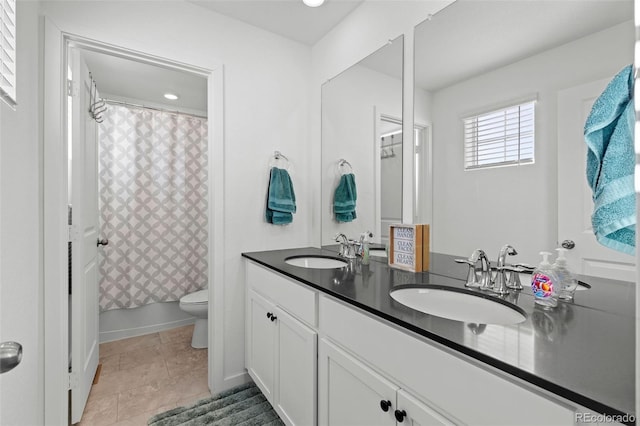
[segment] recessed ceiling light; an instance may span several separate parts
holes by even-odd
[[[171,93],[165,93],[164,96],[166,99],[171,100],[177,100],[179,98],[178,95]]]
[[[324,0],[303,0],[303,3],[308,6],[311,7],[316,7],[321,6],[324,2]]]

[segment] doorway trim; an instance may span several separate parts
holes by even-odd
[[[222,389],[224,382],[223,282],[224,272],[224,110],[224,68],[221,63],[212,68],[205,68],[117,46],[62,31],[50,19],[44,18],[43,129],[43,230],[44,332],[42,337],[44,349],[44,424],[67,424],[69,417],[68,397],[69,381],[69,355],[68,350],[69,336],[67,258],[68,227],[67,222],[67,193],[66,82],[67,51],[70,46],[117,56],[171,69],[193,73],[207,78],[208,149],[210,160],[208,199],[208,230],[209,258],[208,265],[209,315],[208,384],[210,389]]]

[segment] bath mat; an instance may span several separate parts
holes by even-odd
[[[201,400],[187,407],[180,407],[155,415],[149,419],[148,426],[199,426],[203,425],[230,426],[234,425],[253,426],[279,426],[284,424],[259,389],[252,382],[228,390],[214,397]]]

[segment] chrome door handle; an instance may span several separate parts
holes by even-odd
[[[22,356],[22,347],[19,343],[15,342],[4,342],[0,344],[0,374],[7,372],[11,370],[17,366],[21,362]]]
[[[564,240],[561,244],[562,247],[569,250],[573,249],[575,246],[575,242],[571,240]]]

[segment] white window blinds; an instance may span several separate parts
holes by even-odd
[[[464,119],[464,158],[465,170],[508,165],[530,164],[534,162],[535,116],[535,101],[528,102],[472,116]]]
[[[11,106],[16,106],[16,0],[0,0],[0,97]]]

